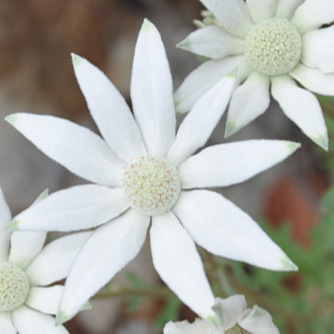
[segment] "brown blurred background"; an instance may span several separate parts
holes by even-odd
[[[202,7],[198,0],[10,0],[0,2],[0,109],[1,119],[10,113],[23,111],[61,116],[91,128],[96,131],[74,76],[69,53],[74,52],[88,59],[102,69],[107,74],[128,100],[132,58],[138,31],[145,16],[159,28],[167,50],[176,88],[190,71],[199,64],[194,56],[175,48],[175,44],[180,41],[193,29],[192,20],[199,17]],[[295,232],[306,246],[308,239],[306,227],[316,223],[318,218],[318,203],[320,195],[326,187],[319,150],[305,138],[295,126],[285,118],[275,103],[267,113],[229,140],[260,138],[290,139],[303,142],[303,150],[281,165],[241,185],[224,189],[223,193],[255,218],[266,215],[276,223],[288,217],[295,221]],[[27,207],[42,190],[49,188],[50,192],[83,182],[47,158],[7,124],[0,120],[0,184],[14,214]],[[162,305],[158,302],[145,302],[135,314],[128,315],[126,311],[126,300],[117,299],[93,301],[94,310],[83,313],[67,325],[72,334],[108,334],[129,334],[154,333],[152,324]],[[158,283],[159,279],[152,266],[148,244],[138,258],[116,277],[115,282],[123,283],[126,272],[133,272],[147,282]],[[212,143],[223,142],[224,124],[222,120],[211,139]],[[185,314],[191,316],[185,308]]]

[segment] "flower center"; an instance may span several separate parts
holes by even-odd
[[[29,282],[27,277],[23,270],[16,266],[12,264],[3,261],[0,265],[0,312],[9,312],[14,310],[20,306],[24,303],[27,297],[29,290]]]
[[[226,334],[252,334],[241,327],[238,324],[236,325],[230,329],[225,331]]]
[[[142,158],[138,161],[130,165],[123,174],[123,186],[130,200],[132,207],[136,209],[141,213],[149,215],[159,215],[171,209],[179,197],[181,186],[180,180],[176,168],[162,159],[146,158]]]
[[[252,29],[246,38],[245,56],[250,64],[256,71],[269,75],[280,75],[290,72],[297,64],[301,58],[302,46],[301,36],[297,29],[287,20],[282,18],[273,18],[258,24]]]

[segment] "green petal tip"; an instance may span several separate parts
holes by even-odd
[[[94,309],[93,308],[92,304],[89,302],[86,303],[82,306],[81,311],[90,310]]]
[[[328,151],[329,145],[328,141],[328,137],[327,133],[325,134],[323,134],[317,137],[310,138],[313,140],[313,141],[326,151]]]
[[[141,30],[146,32],[150,30],[155,27],[152,22],[145,18],[142,25]]]
[[[61,325],[71,319],[73,316],[68,315],[65,311],[60,310],[57,315],[56,320],[56,326],[57,326]]]
[[[5,119],[7,122],[14,126],[15,126],[15,124],[18,118],[18,114],[12,114],[7,116],[6,115]]]
[[[15,231],[19,230],[19,226],[20,222],[18,219],[13,219],[7,227],[8,230]]]
[[[289,152],[293,153],[294,152],[299,148],[301,147],[301,144],[300,143],[292,142],[288,142],[287,145]]]
[[[238,133],[239,127],[233,122],[227,121],[225,131],[224,137],[226,138],[236,133],[237,131]]]
[[[299,270],[297,266],[298,265],[295,265],[288,257],[284,257],[286,258],[283,258],[282,263],[282,271],[297,271]]]
[[[74,66],[78,66],[83,60],[84,58],[81,57],[73,53],[71,54],[73,63]]]

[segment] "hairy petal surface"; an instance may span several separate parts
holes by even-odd
[[[39,253],[28,267],[26,273],[32,286],[45,286],[61,280],[67,276],[75,258],[87,240],[91,236],[92,232],[82,232],[65,236],[57,239],[45,246],[43,250]]]
[[[173,210],[196,243],[214,254],[235,260],[245,262],[263,268],[278,271],[285,271],[296,270],[297,268],[289,259],[281,249],[267,236],[255,221],[231,202],[214,192],[202,190],[200,191],[182,192],[178,201]]]
[[[14,229],[57,231],[71,231],[91,228],[102,224],[114,218],[129,208],[129,203],[123,189],[119,188],[112,189],[107,187],[96,185],[80,185],[63,190],[58,191],[35,205],[30,207],[15,217],[11,225]]]
[[[278,17],[289,19],[292,17],[296,9],[304,0],[277,0],[277,8],[275,16]]]
[[[181,48],[196,54],[211,58],[216,59],[222,58],[227,56],[241,54],[244,50],[244,41],[241,39],[234,36],[229,33],[223,28],[219,26],[210,25],[192,32],[188,37],[181,42],[176,45]]]
[[[23,113],[18,113],[7,116],[6,120],[49,157],[59,163],[72,172],[77,175],[92,182],[112,186],[116,186],[120,185],[123,164],[110,149],[108,145],[98,136],[94,133],[87,129],[69,121],[55,117],[46,115],[38,115]]]
[[[246,3],[242,0],[201,0],[205,7],[207,7],[217,18],[223,25],[227,31],[236,36],[241,37],[246,37],[249,31],[252,27],[253,23],[248,10]]]
[[[165,214],[154,216],[152,219],[153,223],[150,232],[153,262],[156,269],[163,280],[177,295],[180,299],[199,315],[205,318],[214,312],[210,309],[214,303],[214,298],[208,282],[204,272],[203,265],[197,251],[194,243],[188,234],[182,227],[174,215],[170,212]]]
[[[328,149],[328,137],[327,130],[322,110],[320,104],[315,96],[308,91],[297,86],[293,79],[287,76],[278,77],[272,78],[272,95],[279,103],[285,114],[311,139],[320,146],[326,150]]]
[[[194,152],[205,144],[213,131],[224,112],[233,91],[235,83],[235,75],[230,75],[222,79],[199,100],[188,114],[181,124],[174,142],[168,154],[167,159],[174,164],[178,165],[187,158]]]
[[[135,50],[132,73],[131,86],[131,95],[135,117],[141,130],[147,150],[152,156],[165,156],[175,137],[176,120],[174,107],[172,79],[166,54],[159,32],[152,23],[145,19],[139,34]]]
[[[114,85],[110,81],[104,73],[85,59],[73,54],[72,56],[75,73],[80,87],[84,95],[91,113],[101,133],[113,151],[117,154],[119,158],[129,163],[131,160],[135,160],[142,156],[146,156],[146,150],[139,129],[129,108],[125,100]]]
[[[0,189],[0,262],[3,261],[7,260],[8,256],[9,249],[10,231],[7,231],[6,229],[11,219],[11,215],[10,210],[5,199],[1,187]]]
[[[67,279],[57,318],[57,323],[62,323],[68,320],[74,316],[91,296],[92,296],[108,282],[119,271],[138,254],[145,240],[150,218],[149,216],[141,215],[133,210],[129,210],[128,212],[109,223],[97,229],[89,239],[77,257],[72,267],[69,275]]]
[[[246,0],[250,13],[252,18],[255,23],[258,23],[271,18],[275,15],[277,7],[277,1],[279,0],[265,0],[267,1],[259,0]]]
[[[287,141],[273,140],[250,140],[217,145],[206,148],[196,155],[192,156],[179,166],[179,175],[183,189],[195,188],[228,186],[242,182],[275,165],[290,156],[301,144]]]
[[[220,81],[224,77],[235,70],[242,61],[243,57],[241,56],[235,56],[222,59],[206,61],[188,75],[179,88],[175,91],[174,96],[177,113],[183,113],[189,111],[204,94],[207,91]]]
[[[321,72],[326,73],[334,73],[334,26],[331,27],[313,31],[307,33],[302,36],[303,41],[302,45],[303,45],[302,61],[306,66],[310,67],[314,67],[318,68]]]
[[[11,317],[9,312],[3,313],[4,312],[0,313],[0,323],[1,333],[4,334],[17,334],[17,332],[15,328],[12,323]]]

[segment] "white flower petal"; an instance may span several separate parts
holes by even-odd
[[[67,276],[74,261],[77,255],[88,239],[92,234],[92,232],[82,232],[65,236],[57,239],[48,244],[35,258],[27,268],[26,273],[29,278],[30,284],[33,285],[45,286],[61,280]]]
[[[254,71],[246,80],[245,82],[236,89],[232,96],[229,108],[226,126],[225,137],[229,136],[237,132],[238,130],[246,125],[265,112],[269,105],[270,101],[270,96],[269,91],[270,81],[269,77]]]
[[[296,10],[294,15],[291,20],[291,21],[297,28],[302,34],[308,31],[314,30],[325,24],[330,23],[334,21],[334,0],[305,0]]]
[[[129,108],[126,102],[117,89],[104,73],[85,59],[76,55],[72,54],[73,63],[75,72],[79,85],[86,100],[89,109],[101,133],[113,151],[123,160],[129,163],[130,161],[146,155],[146,150],[139,129]]]
[[[188,321],[176,322],[168,322],[164,328],[164,334],[225,334],[220,330],[222,329],[218,327],[213,323],[209,321],[198,318],[197,317],[193,323],[189,323]]]
[[[312,69],[305,66],[300,63],[294,70],[289,73],[292,77],[298,81],[306,88],[316,93],[323,95],[334,96],[334,74],[325,74],[316,69]]]
[[[258,23],[271,18],[275,15],[277,6],[277,1],[279,0],[265,0],[267,1],[259,0],[246,0],[250,13],[252,18],[255,23]]]
[[[10,314],[9,312],[5,313],[4,312],[0,312],[0,324],[1,334],[17,334],[17,332],[15,328],[12,323],[11,319]]]
[[[195,105],[185,118],[180,126],[175,140],[168,154],[167,160],[177,165],[183,161],[199,148],[205,144],[210,136],[224,112],[233,91],[235,84],[235,75],[229,75],[222,79],[201,98]]]
[[[275,16],[278,17],[289,19],[292,17],[296,9],[304,0],[277,0],[277,8]]]
[[[312,31],[305,34],[302,37],[303,42],[302,43],[303,46],[302,59],[301,59],[304,64],[309,67],[314,67],[318,68],[321,72],[325,73],[329,73],[334,72],[334,26],[323,29]]]
[[[188,234],[182,227],[174,215],[170,212],[165,214],[154,216],[152,219],[153,223],[150,232],[151,245],[153,262],[156,269],[163,280],[177,295],[181,300],[200,316],[205,318],[213,314],[211,308],[214,303],[214,298],[205,274],[202,263],[193,241]]]
[[[206,61],[188,75],[174,94],[176,109],[177,113],[183,113],[189,111],[202,96],[225,76],[235,70],[242,61],[243,57],[241,56],[233,56],[235,57],[230,57],[219,60],[212,60]]]
[[[11,232],[6,230],[6,229],[11,219],[11,215],[10,210],[5,199],[1,187],[0,190],[0,262],[3,261],[7,260],[8,256],[9,248],[9,243]]]
[[[5,119],[45,154],[79,176],[92,182],[112,186],[117,186],[121,184],[120,181],[123,163],[118,159],[103,140],[93,132],[70,121],[47,115],[38,115],[23,113],[8,115]]]
[[[326,150],[328,149],[328,138],[326,126],[321,107],[316,97],[308,91],[297,86],[293,79],[287,76],[281,76],[272,78],[272,95],[279,103],[285,114],[311,139],[320,146]]]
[[[252,309],[246,310],[244,312],[239,319],[239,323],[241,327],[250,332],[258,334],[279,334],[279,330],[274,324],[271,315],[265,310],[255,305]]]
[[[179,175],[183,189],[209,187],[216,187],[227,186],[245,181],[263,171],[271,167],[285,159],[293,153],[301,145],[293,142],[277,140],[248,140],[246,141],[236,142],[211,146],[203,150],[199,153],[191,157],[178,167]]]
[[[43,333],[52,334],[70,334],[63,326],[55,326],[55,318],[49,315],[43,314],[39,312],[33,310],[25,306],[23,306],[16,310],[12,314],[12,319],[15,326],[19,334],[45,334]]]
[[[244,40],[241,39],[234,36],[229,33],[223,28],[219,26],[211,25],[197,30],[192,33],[185,39],[176,46],[196,54],[211,58],[217,59],[232,55],[241,54],[244,50]]]
[[[213,309],[218,316],[223,330],[226,330],[231,328],[237,324],[238,320],[241,315],[247,308],[247,303],[244,295],[234,295],[227,298],[221,299],[223,298],[217,298],[214,307],[213,305]]]
[[[281,249],[267,236],[255,221],[232,203],[217,193],[203,190],[199,191],[182,192],[178,201],[173,210],[182,222],[182,223],[196,242],[211,253],[238,261],[242,261],[263,268],[278,271],[287,271],[296,270],[297,268],[289,259]]]
[[[119,271],[130,261],[137,255],[145,240],[150,217],[136,213],[134,210],[129,210],[127,213],[107,224],[97,229],[87,242],[77,257],[72,267],[66,283],[57,318],[57,323],[62,323],[73,317],[79,310],[85,302],[109,281]]]
[[[8,261],[24,269],[29,265],[34,258],[42,249],[46,239],[47,233],[45,232],[23,232],[19,231],[17,232],[13,232],[11,238],[11,246],[9,255],[9,259]]]
[[[12,229],[59,231],[70,231],[86,229],[100,225],[117,216],[129,208],[129,204],[126,196],[122,188],[112,188],[96,185],[80,185],[56,192],[37,204],[30,207],[16,216],[10,225]]]
[[[61,285],[56,285],[51,287],[31,287],[26,302],[27,305],[32,308],[43,313],[52,314],[56,314],[58,309],[60,300],[63,292],[64,287]]]
[[[241,37],[246,37],[249,31],[253,25],[247,6],[243,0],[200,0],[216,17],[231,34]]]
[[[141,130],[146,147],[150,154],[154,156],[164,156],[173,142],[175,137],[176,120],[174,107],[172,79],[166,54],[159,32],[152,23],[145,19],[139,34],[135,50],[132,73],[131,86],[131,95],[135,117]]]

